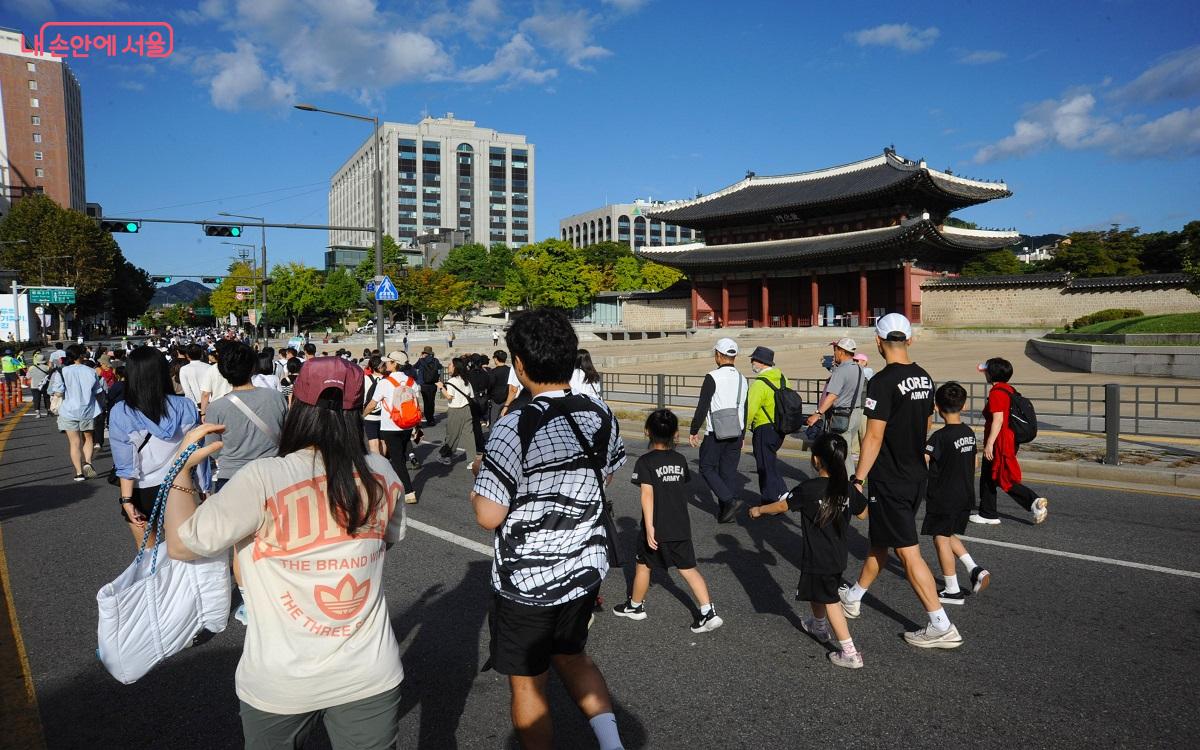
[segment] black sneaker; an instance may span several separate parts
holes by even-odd
[[[415,452],[410,452],[408,456],[409,466],[414,470],[419,470],[422,466],[421,462],[416,456]]]
[[[948,593],[943,589],[938,589],[938,601],[944,604],[959,605],[964,604],[967,597],[967,592],[961,589],[957,592],[952,593]]]
[[[991,577],[989,571],[977,565],[972,571],[970,575],[973,593],[980,593],[989,586]]]
[[[85,481],[86,477],[81,473],[74,475],[73,481],[77,482],[81,482]]]
[[[737,512],[740,508],[740,504],[737,500],[727,503],[721,503],[718,518],[718,523],[724,524],[733,523],[735,520]]]
[[[723,625],[723,621],[717,614],[715,610],[715,606],[711,606],[707,614],[701,614],[693,623],[690,628],[693,633],[700,633],[713,631]]]
[[[641,620],[646,619],[647,615],[644,604],[640,604],[635,607],[629,599],[626,602],[613,608],[612,611],[617,616],[635,620]]]

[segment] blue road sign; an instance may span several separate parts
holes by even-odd
[[[398,292],[389,276],[384,276],[375,289],[375,299],[378,301],[394,301],[398,300]]]
[[[365,290],[366,292],[372,294],[376,291],[377,286],[375,280],[371,280],[366,283]]]

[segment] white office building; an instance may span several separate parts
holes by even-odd
[[[668,202],[638,199],[631,203],[613,204],[574,215],[560,221],[560,239],[569,242],[576,247],[583,247],[605,241],[613,241],[627,244],[632,248],[666,246],[696,242],[702,239],[702,232],[662,222],[658,219],[645,216],[647,212],[673,205],[675,201]]]
[[[462,230],[469,242],[518,246],[529,243],[534,220],[534,146],[523,136],[477,127],[474,121],[456,119],[452,112],[442,118],[423,118],[418,124],[382,123],[380,129],[383,163],[383,231],[414,250],[410,263],[421,265],[421,254],[415,247],[417,237],[446,230]],[[370,138],[332,175],[329,196],[329,224],[368,227],[374,224],[372,197],[373,152]],[[372,234],[331,229],[326,266],[353,266],[373,244]]]

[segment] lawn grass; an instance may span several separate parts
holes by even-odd
[[[1071,333],[1084,334],[1123,334],[1146,333],[1200,333],[1200,313],[1186,313],[1182,314],[1152,315],[1098,323],[1072,330]]]

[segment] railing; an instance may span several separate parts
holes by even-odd
[[[1013,386],[1035,405],[1040,429],[1102,434],[1120,434],[1175,437],[1200,437],[1200,386],[1084,384],[1017,384]],[[605,373],[602,380],[607,401],[657,407],[669,407],[688,412],[695,408],[704,376],[688,375]],[[972,425],[981,424],[989,387],[985,383],[963,383],[968,392],[968,402],[964,412],[964,421]],[[795,379],[790,382],[809,406],[818,402],[826,381],[821,379]],[[1114,398],[1120,413],[1110,413],[1105,401]],[[681,419],[686,423],[691,416],[685,413]]]

